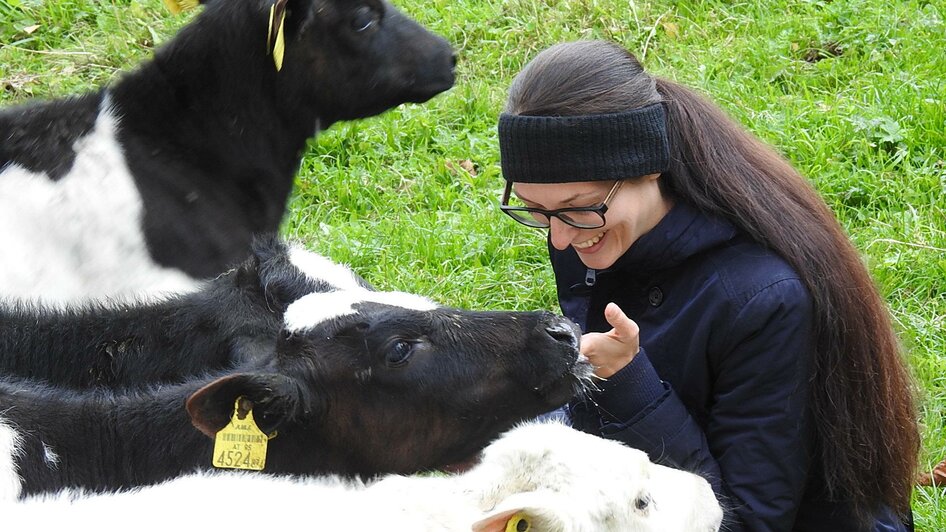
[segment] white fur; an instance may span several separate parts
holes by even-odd
[[[363,289],[351,270],[345,266],[334,262],[316,253],[307,250],[298,245],[291,245],[289,252],[289,258],[291,263],[311,279],[324,281],[339,290],[356,290]]]
[[[326,321],[342,316],[356,313],[354,305],[365,302],[372,302],[409,309],[424,311],[436,309],[437,305],[429,299],[413,294],[398,292],[381,292],[359,289],[355,290],[343,290],[332,292],[307,294],[289,305],[284,316],[284,324],[286,329],[292,331],[303,331]]]
[[[44,442],[42,445],[44,455],[43,458],[44,462],[49,468],[54,470],[58,468],[60,459],[58,455],[53,448],[49,446]]]
[[[508,512],[521,510],[531,520],[534,532],[705,532],[718,530],[722,513],[706,481],[694,475],[652,464],[644,453],[556,424],[532,423],[516,428],[487,448],[479,465],[458,476],[389,476],[368,485],[331,477],[299,479],[243,473],[202,473],[176,479],[157,486],[119,494],[95,495],[71,491],[0,506],[4,525],[23,525],[38,530],[86,529],[101,532],[125,530],[133,523],[135,530],[162,531],[182,525],[191,530],[228,527],[282,529],[373,531],[377,530],[465,532],[478,522],[478,530],[503,530]],[[652,499],[645,511],[637,509],[635,503],[644,494]],[[485,521],[499,521],[488,528]]]
[[[116,298],[148,298],[195,290],[199,283],[179,270],[157,265],[150,257],[141,228],[143,204],[115,135],[118,120],[110,108],[106,97],[92,131],[74,143],[75,160],[69,174],[54,182],[45,174],[31,172],[17,165],[11,165],[0,174],[0,249],[5,250],[0,262],[0,296],[36,300],[51,304],[64,304],[93,299]]]
[[[585,434],[555,422],[526,424],[508,433],[485,450],[481,464],[465,475],[470,486],[474,486],[478,507],[495,514],[521,509],[532,518],[533,530],[563,532],[624,531],[682,531],[705,532],[718,530],[722,517],[722,511],[708,482],[696,475],[652,463],[644,452],[624,446],[618,442]],[[636,503],[642,496],[651,500],[644,510],[637,509]]]
[[[20,493],[22,480],[18,473],[15,461],[20,452],[21,438],[18,432],[0,417],[0,506],[3,502],[16,500]]]

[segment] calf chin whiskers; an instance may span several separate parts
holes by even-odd
[[[583,398],[590,398],[591,392],[599,392],[600,390],[595,381],[598,380],[603,380],[595,375],[590,364],[575,367],[574,374],[576,380],[574,384],[575,396]]]
[[[576,398],[591,399],[592,393],[600,391],[594,383],[590,381],[580,381],[575,384],[575,394]]]

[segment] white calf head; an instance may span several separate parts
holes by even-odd
[[[706,532],[719,530],[722,512],[708,483],[699,476],[652,463],[644,453],[615,442],[580,432],[557,423],[532,423],[515,428],[485,449],[480,464],[468,473],[468,489],[478,493],[480,507],[487,516],[473,527],[476,532],[503,532],[513,514],[524,515],[534,532],[671,531]]]

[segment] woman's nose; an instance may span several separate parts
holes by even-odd
[[[559,250],[565,250],[571,243],[578,229],[571,226],[563,222],[558,218],[553,216],[550,220],[550,225],[549,229],[551,242],[554,247]]]

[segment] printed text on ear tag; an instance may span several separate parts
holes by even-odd
[[[212,465],[218,468],[226,468],[252,470],[264,470],[267,448],[269,437],[260,430],[254,420],[251,407],[243,419],[239,418],[240,397],[235,402],[233,414],[229,424],[218,432],[215,437]]]

